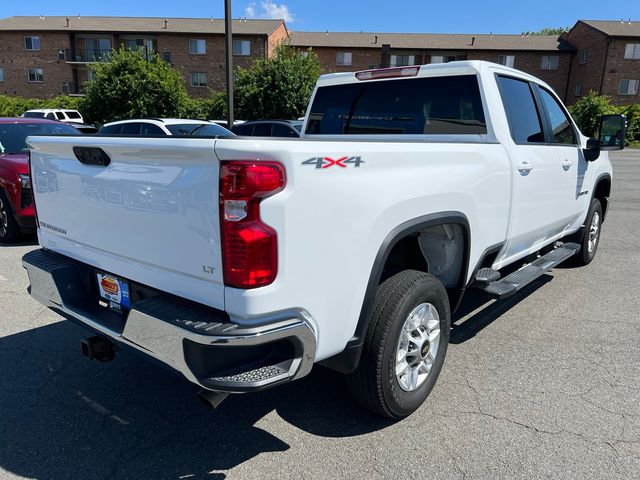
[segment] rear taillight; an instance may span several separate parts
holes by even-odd
[[[274,229],[263,222],[260,217],[260,203],[264,198],[274,195],[283,189],[286,183],[284,167],[276,162],[230,161],[221,163],[220,178],[220,212],[224,281],[227,286],[245,289],[260,287],[271,283],[276,279],[278,262],[277,247],[277,235]]]

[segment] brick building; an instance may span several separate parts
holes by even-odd
[[[305,51],[311,48],[318,56],[324,72],[337,72],[367,69],[371,68],[445,62],[455,60],[485,60],[510,66],[525,71],[542,79],[552,86],[561,97],[565,97],[567,85],[567,76],[575,49],[566,40],[553,36],[495,35],[491,34],[399,34],[377,33],[311,32],[291,32],[290,43],[301,51]]]
[[[591,90],[610,97],[616,105],[625,105],[640,102],[639,92],[640,74],[640,22],[620,21],[598,21],[580,20],[563,38],[574,46],[576,50],[568,76],[569,93],[566,103],[574,103],[581,96]]]
[[[143,49],[150,54],[157,53],[182,73],[190,96],[204,96],[209,94],[209,89],[220,90],[224,89],[225,55],[224,21],[219,19],[94,17],[12,17],[0,20],[0,94],[17,95],[27,97],[48,97],[62,93],[81,94],[83,83],[91,76],[90,63],[104,61],[111,50],[122,46],[133,49]],[[233,38],[234,64],[247,67],[255,60],[269,56],[275,47],[289,36],[283,20],[233,20]]]
[[[545,80],[569,105],[591,90],[610,96],[616,104],[640,103],[640,22],[579,20],[570,31],[560,37],[493,34],[413,34],[322,32],[289,32],[283,20],[233,20],[234,64],[249,67],[254,60],[269,57],[277,44],[286,41],[302,52],[312,49],[318,55],[324,73],[403,65],[480,59],[515,67]],[[224,21],[219,19],[112,17],[75,17],[11,17],[0,20],[0,94],[18,95],[28,97],[48,97],[61,93],[78,94],[91,74],[90,65],[96,61],[105,61],[113,48],[125,47],[159,54],[182,73],[190,95],[205,96],[212,90],[224,90]]]

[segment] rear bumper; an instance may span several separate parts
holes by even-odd
[[[235,393],[261,390],[305,376],[311,369],[315,359],[316,337],[303,316],[287,315],[256,326],[245,327],[229,321],[226,313],[160,292],[134,303],[126,316],[118,315],[98,305],[90,279],[94,270],[90,267],[45,250],[36,250],[23,256],[23,265],[29,273],[31,297],[67,318],[81,324],[119,344],[131,347],[152,357],[180,372],[189,380],[208,390]]]

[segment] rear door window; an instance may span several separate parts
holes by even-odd
[[[259,136],[266,137],[271,136],[271,132],[272,126],[270,123],[260,123],[262,124],[257,124],[255,125],[253,135],[255,136]]]
[[[503,104],[510,126],[512,137],[517,144],[538,143],[544,143],[545,141],[539,112],[536,105],[531,87],[528,82],[508,77],[498,76],[498,82]]]
[[[253,132],[253,125],[249,125],[239,124],[235,126],[234,126],[232,130],[236,135],[243,136],[252,136]]]
[[[55,112],[57,119],[58,120],[62,121],[66,119],[66,118],[63,112]]]
[[[123,124],[122,130],[122,134],[125,135],[140,135],[141,125],[140,123],[125,123],[127,124]]]
[[[272,136],[277,137],[300,137],[290,126],[282,124],[273,124],[272,131]]]
[[[306,129],[306,134],[326,134],[330,135],[353,134],[487,134],[485,117],[477,77],[473,75],[455,75],[457,76],[431,77],[380,81],[361,82],[319,88],[313,101]]]
[[[164,131],[159,127],[154,124],[144,123],[142,124],[141,125],[141,135],[147,136],[160,135],[166,135]]]
[[[116,135],[121,134],[122,130],[122,124],[116,124],[118,125],[113,125],[105,126],[101,127],[98,133],[100,134],[109,135]]]

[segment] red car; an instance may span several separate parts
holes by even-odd
[[[21,232],[33,232],[36,226],[34,206],[32,202],[31,185],[28,158],[28,148],[24,140],[30,135],[51,134],[70,134],[77,135],[78,131],[72,126],[59,122],[44,119],[24,118],[0,118],[0,243],[7,243],[16,240]]]

